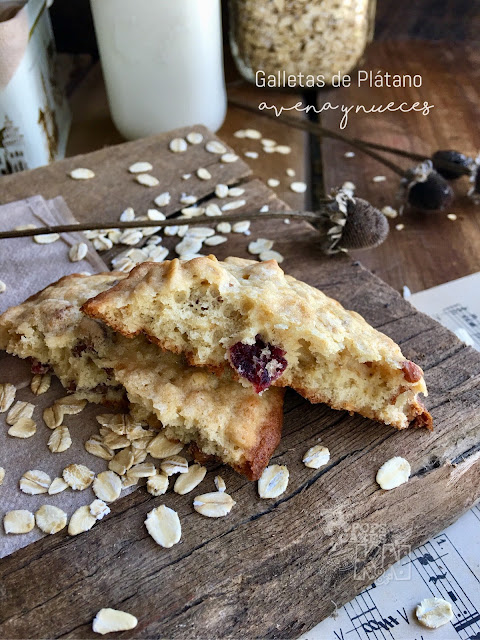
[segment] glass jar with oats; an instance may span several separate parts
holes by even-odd
[[[358,64],[368,42],[372,40],[376,0],[229,0],[230,18],[230,36],[231,46],[238,69],[246,79],[262,87],[289,87],[318,88],[331,84],[335,74],[346,75]]]

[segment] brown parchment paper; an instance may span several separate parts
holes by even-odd
[[[43,422],[42,415],[44,408],[52,405],[55,399],[65,395],[65,391],[57,380],[53,377],[51,388],[47,393],[37,397],[30,390],[31,373],[29,363],[0,351],[0,382],[13,382],[18,388],[16,400],[30,401],[36,406],[33,417],[37,424],[37,433],[29,439],[19,439],[7,435],[6,413],[0,415],[0,465],[6,472],[0,491],[0,558],[5,556],[33,542],[44,535],[36,526],[29,534],[4,534],[3,519],[5,513],[13,509],[26,509],[34,513],[43,503],[61,507],[70,516],[80,506],[91,503],[95,498],[91,488],[83,491],[74,491],[70,489],[55,495],[42,494],[33,496],[22,493],[19,488],[19,479],[27,470],[38,469],[49,474],[52,479],[62,475],[62,470],[71,463],[84,464],[96,473],[107,469],[107,462],[88,453],[84,448],[84,443],[91,434],[99,432],[95,414],[110,412],[103,407],[88,404],[86,409],[76,416],[65,416],[64,423],[70,430],[72,445],[66,452],[52,454],[46,445],[52,432]],[[88,255],[82,262],[70,263],[67,252],[73,243],[86,240],[82,234],[62,234],[61,239],[49,245],[38,245],[30,238],[0,240],[0,277],[7,285],[6,293],[0,294],[0,310],[21,302],[26,298],[64,275],[81,271],[97,272],[109,270],[91,245]],[[0,229],[5,230],[24,224],[67,223],[76,221],[61,197],[47,202],[38,195],[27,200],[0,206]]]

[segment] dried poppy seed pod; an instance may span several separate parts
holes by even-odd
[[[433,167],[441,176],[447,180],[455,180],[465,175],[470,175],[473,161],[472,159],[464,154],[454,150],[439,150],[434,153],[431,158]]]
[[[429,211],[441,211],[449,207],[453,201],[454,194],[451,188],[445,179],[436,172],[431,161],[427,160],[407,172],[403,183],[407,191],[407,201],[413,207],[420,210]]]
[[[319,222],[313,224],[325,236],[322,240],[322,250],[328,255],[351,250],[360,250],[373,248],[380,245],[386,238],[389,232],[388,222],[385,216],[368,202],[362,199],[354,197],[346,189],[337,189],[332,194],[332,202],[326,204],[325,209],[320,212]]]

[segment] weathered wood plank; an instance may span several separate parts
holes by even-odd
[[[71,539],[64,533],[43,539],[0,561],[0,637],[92,637],[91,620],[101,606],[112,606],[133,612],[139,619],[139,627],[124,637],[295,637],[332,612],[333,606],[350,599],[408,549],[404,545],[417,546],[457,517],[479,497],[480,475],[479,453],[480,356],[426,316],[418,313],[385,283],[345,256],[327,259],[319,255],[316,233],[306,223],[253,222],[251,236],[232,234],[227,244],[214,248],[219,259],[231,254],[248,257],[247,241],[260,236],[274,238],[276,247],[285,257],[285,270],[330,294],[401,343],[406,356],[413,357],[425,368],[435,426],[433,434],[422,430],[397,432],[364,419],[306,402],[291,391],[286,395],[284,436],[273,460],[288,466],[291,475],[288,490],[276,501],[259,500],[255,485],[229,470],[221,469],[229,491],[238,504],[227,518],[216,520],[203,518],[192,510],[192,496],[168,495],[153,499],[142,488],[112,505],[112,514],[86,534]],[[142,526],[147,512],[162,502],[178,511],[183,527],[182,543],[169,550],[158,548]],[[412,481],[391,492],[382,492],[375,483],[376,469],[392,455],[403,455],[412,463]],[[286,206],[258,180],[244,180],[248,208],[269,202],[272,208]],[[303,453],[319,440],[332,451],[331,463],[318,471],[305,468],[301,461]],[[64,167],[55,165],[36,174],[58,195],[63,187]],[[96,196],[83,195],[69,200],[76,217],[91,215]],[[142,190],[130,189],[114,207],[145,207]],[[139,157],[124,155],[125,146],[109,149],[115,172]],[[8,182],[11,195],[28,191],[27,173]],[[371,549],[364,550],[359,541],[359,527],[370,531]],[[213,489],[213,468],[202,485]],[[121,161],[115,157],[120,148]]]

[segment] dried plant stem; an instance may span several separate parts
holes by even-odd
[[[106,221],[42,227],[33,229],[13,230],[0,232],[0,239],[29,237],[54,233],[87,231],[113,228],[120,229],[151,227],[157,227],[161,228],[180,225],[216,224],[220,222],[236,222],[245,220],[283,218],[294,218],[313,222],[319,219],[320,214],[307,211],[292,211],[288,210],[279,212],[261,212],[257,210],[219,216],[200,216],[189,218],[174,217],[160,221],[141,221],[137,220],[125,222]]]

